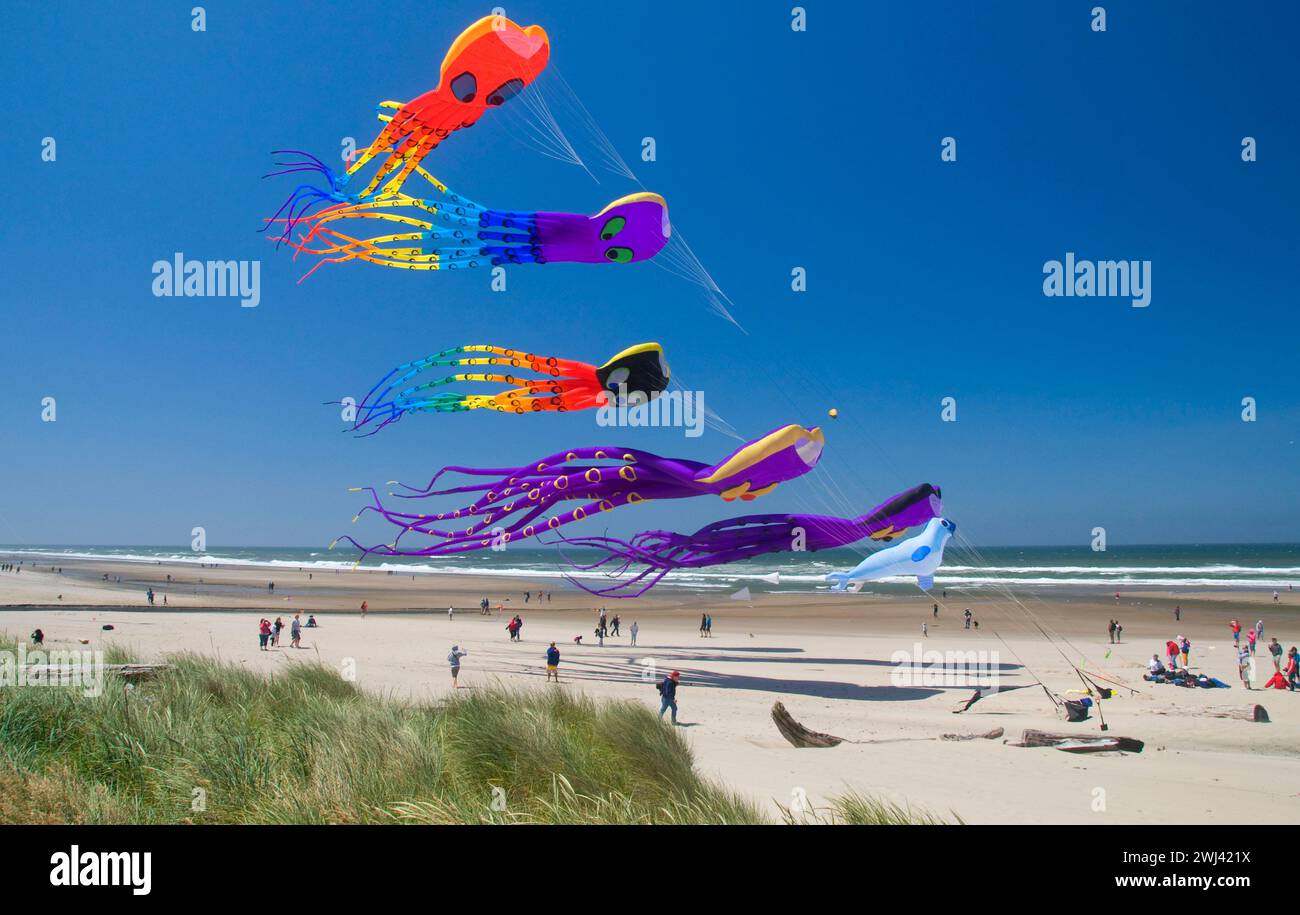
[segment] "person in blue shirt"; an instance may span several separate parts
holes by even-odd
[[[656,686],[661,695],[661,706],[659,715],[661,719],[665,711],[671,709],[671,720],[674,725],[678,725],[677,716],[678,707],[675,696],[680,677],[679,671],[674,671]]]
[[[548,682],[553,678],[558,684],[558,667],[560,659],[560,653],[555,642],[551,642],[549,647],[546,652],[546,657],[547,671],[546,678]]]

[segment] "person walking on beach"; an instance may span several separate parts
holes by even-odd
[[[707,620],[708,622],[707,614],[702,613],[702,615],[699,630],[700,638],[704,638],[707,627]]]
[[[1257,639],[1262,638],[1264,631],[1264,625],[1262,619],[1257,621],[1254,627],[1255,634]]]
[[[295,614],[291,622],[291,648],[301,648],[300,642],[301,638],[301,631],[302,627],[299,613]]]
[[[1174,610],[1175,620],[1177,622],[1181,620],[1181,609],[1180,605],[1176,605]]]
[[[1115,641],[1115,637],[1117,622],[1112,618],[1108,623],[1108,630],[1109,642],[1113,644]]]
[[[630,636],[630,642],[631,646],[637,646],[638,625],[636,621],[634,620],[631,625],[629,630]]]
[[[933,618],[937,620],[939,613],[939,606],[936,602],[933,606]]]
[[[560,660],[560,653],[554,641],[552,641],[546,652],[546,659],[547,671],[546,678],[548,682],[553,679],[557,683],[559,682],[558,673],[558,667]]]
[[[1251,629],[1247,631],[1247,645],[1249,654],[1253,656],[1256,653],[1257,633],[1255,629]]]
[[[1241,626],[1238,620],[1234,619],[1230,621],[1230,627],[1234,643],[1234,647],[1240,647],[1240,640]]]
[[[1245,689],[1251,690],[1251,670],[1253,663],[1249,650],[1245,647],[1239,647],[1238,652],[1238,660],[1239,676]]]
[[[524,597],[525,597],[525,601],[526,605],[528,603],[530,599],[531,593],[530,591],[526,591]]]
[[[481,615],[490,615],[490,603],[488,597],[483,597],[480,602],[480,607]]]
[[[1291,691],[1295,691],[1300,681],[1300,655],[1298,655],[1297,646],[1292,646],[1287,653],[1287,664],[1284,671],[1287,678],[1288,687]]]
[[[605,631],[604,627],[598,624],[593,632],[598,639],[598,643],[601,648],[604,644]]]
[[[277,617],[274,623],[273,628],[272,646],[276,647],[280,647],[280,637],[284,624],[281,617]]]
[[[269,620],[262,618],[259,622],[259,644],[260,650],[264,651],[268,650],[268,644],[271,634],[271,625]]]
[[[611,634],[614,636],[619,636],[620,632],[620,618],[616,613],[611,622]]]
[[[448,611],[448,617],[449,621],[454,621],[454,606],[449,606]]]
[[[928,638],[928,623],[924,621],[921,625],[921,630],[924,638]]]
[[[457,645],[453,645],[451,650],[447,657],[453,683],[453,689],[458,689],[458,677],[461,665],[460,659],[468,654],[468,650],[463,650]]]
[[[970,630],[973,616],[971,609],[970,608],[966,608],[963,613],[964,619],[964,629]]]
[[[1122,637],[1123,627],[1118,620],[1115,623],[1115,643],[1118,644],[1122,643]]]
[[[515,640],[522,642],[522,632],[523,622],[522,617],[517,614],[515,618]]]
[[[368,610],[368,601],[363,600],[360,609],[362,617],[365,618]]]
[[[657,689],[661,695],[661,705],[658,717],[662,718],[665,711],[671,710],[671,719],[673,726],[678,724],[677,716],[678,708],[676,700],[676,692],[680,677],[679,671],[673,671],[657,685]]]
[[[155,593],[151,587],[146,592],[147,599],[149,606],[154,606],[155,602]]]
[[[707,638],[711,638],[712,620],[711,615],[706,615],[706,624],[705,633]]]
[[[1281,664],[1283,649],[1276,637],[1272,637],[1268,646],[1268,649],[1275,667],[1275,673],[1280,673],[1282,669]]]

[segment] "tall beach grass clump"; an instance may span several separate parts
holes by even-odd
[[[698,776],[683,737],[638,703],[598,701],[562,689],[521,691],[498,687],[464,691],[439,704],[413,704],[368,694],[321,664],[300,664],[269,678],[200,655],[168,656],[172,669],[132,686],[110,672],[102,695],[90,699],[75,688],[0,687],[0,822],[153,823],[760,823],[765,818],[756,805]]]

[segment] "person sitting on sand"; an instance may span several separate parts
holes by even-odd
[[[33,646],[38,647],[43,646],[44,638],[44,633],[40,628],[36,628],[30,636]]]
[[[1148,664],[1149,671],[1151,675],[1163,674],[1166,669],[1164,665],[1156,654],[1153,654],[1152,658]]]
[[[317,628],[318,624],[313,614],[309,614],[308,620],[306,624],[306,628]]]

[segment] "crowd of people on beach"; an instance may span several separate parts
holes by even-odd
[[[1164,659],[1156,652],[1147,664],[1148,670],[1143,679],[1149,682],[1189,687],[1228,688],[1228,684],[1203,672],[1193,674],[1190,669],[1191,641],[1181,633],[1166,642]],[[1234,618],[1228,624],[1233,643],[1234,658],[1238,677],[1243,688],[1251,691],[1257,678],[1255,660],[1259,645],[1264,639],[1264,621],[1260,618],[1252,627],[1244,628],[1239,620]],[[1285,651],[1277,638],[1273,636],[1266,645],[1275,673],[1264,683],[1264,688],[1296,690],[1300,685],[1300,652],[1295,645]],[[1176,623],[1182,619],[1182,605],[1176,605],[1174,611]],[[1274,591],[1274,601],[1279,596]]]
[[[281,634],[285,624],[282,617],[277,616],[273,623],[266,618],[259,619],[259,649],[265,651],[280,647]],[[289,625],[291,639],[290,648],[302,648],[301,642],[302,630],[305,626],[301,621],[299,613],[295,613]],[[310,615],[305,628],[318,628],[314,615]]]

